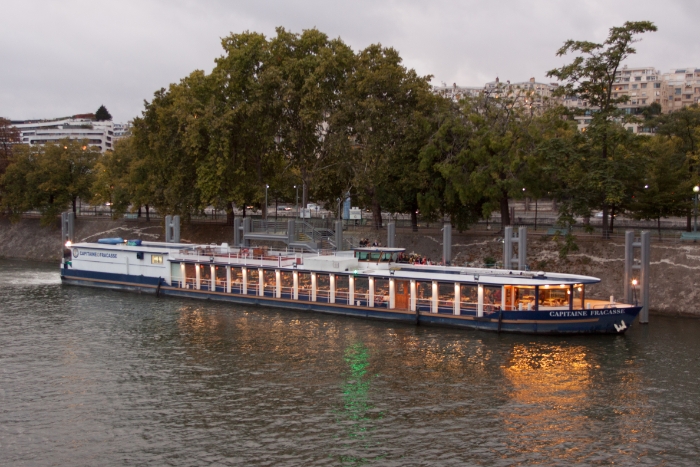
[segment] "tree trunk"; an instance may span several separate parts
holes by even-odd
[[[231,226],[234,224],[234,207],[233,202],[231,202],[226,204],[226,225]]]
[[[145,206],[146,214],[146,218],[147,222],[150,222],[150,208],[149,204],[146,204]]]
[[[142,216],[142,208],[143,207],[139,206],[137,216],[137,218],[141,218]]]
[[[243,203],[242,212],[242,217],[244,218],[246,217],[246,213],[247,203],[245,202]]]
[[[382,228],[381,206],[378,199],[373,195],[372,206],[373,217],[374,223],[374,227],[378,230]]]
[[[77,197],[73,197],[72,200],[72,208],[74,216],[77,214]]]
[[[609,233],[612,234],[613,232],[614,227],[615,209],[614,204],[612,207],[611,205],[610,222],[610,229]]]
[[[604,203],[602,208],[602,238],[606,239],[610,239],[609,226],[609,207],[607,203]]]
[[[509,207],[508,196],[503,196],[500,201],[501,226],[501,230],[504,230],[505,227],[511,225],[510,211]]]
[[[662,239],[661,230],[661,226],[660,222],[661,216],[657,217],[657,228],[660,242]]]

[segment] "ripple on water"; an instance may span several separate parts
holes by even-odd
[[[696,465],[700,419],[696,406],[700,388],[698,321],[652,317],[650,326],[635,327],[624,337],[559,338],[502,335],[408,326],[206,302],[154,298],[150,296],[61,285],[53,266],[5,261],[0,262],[0,439],[0,463],[7,465],[116,465],[147,464],[188,465],[578,465]]]

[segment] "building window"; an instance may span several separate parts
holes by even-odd
[[[635,76],[635,81],[641,81],[642,77],[641,76],[637,76],[636,78]]]
[[[680,95],[682,91],[681,88],[676,88],[675,91],[675,95]]]
[[[654,83],[654,88],[659,88],[661,87],[661,83]]]
[[[151,263],[154,264],[163,264],[163,256],[161,255],[151,255]]]

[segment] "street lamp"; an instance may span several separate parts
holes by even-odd
[[[694,202],[694,225],[693,232],[697,232],[697,219],[698,213],[697,215],[698,205],[698,198],[700,191],[700,186],[697,185],[693,187],[693,192],[695,193]]]
[[[268,192],[269,186],[270,185],[266,184],[265,189],[265,206],[264,219],[267,220],[268,216]]]
[[[296,216],[298,219],[299,215],[299,202],[298,197],[299,199],[298,192],[298,186],[296,185],[294,185],[294,187],[296,191]]]

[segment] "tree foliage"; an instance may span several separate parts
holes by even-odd
[[[104,105],[101,105],[95,113],[95,120],[98,121],[110,121],[112,120],[112,116],[108,111]]]

